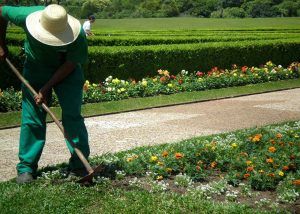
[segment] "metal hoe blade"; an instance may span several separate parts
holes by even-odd
[[[93,182],[93,178],[95,175],[96,174],[103,170],[104,168],[104,166],[102,165],[100,165],[95,168],[87,175],[77,181],[77,183],[85,184],[89,184]]]

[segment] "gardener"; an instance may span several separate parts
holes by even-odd
[[[4,6],[0,7],[0,59],[4,61],[8,53],[5,38],[7,23],[9,21],[23,28],[27,37],[25,41],[25,50],[26,58],[23,71],[23,75],[38,93],[34,98],[28,89],[22,86],[22,119],[19,149],[19,162],[17,166],[18,175],[17,180],[18,183],[25,183],[33,181],[38,167],[38,163],[45,143],[46,123],[46,113],[39,105],[43,102],[47,103],[51,102],[52,89],[54,89],[60,103],[62,110],[62,122],[65,129],[68,134],[88,159],[89,153],[88,136],[84,121],[81,115],[82,93],[82,89],[84,81],[81,64],[85,62],[87,58],[87,43],[85,34],[79,21],[66,13],[65,9],[61,6],[53,4],[46,7],[41,6],[25,7],[20,7]],[[83,172],[83,166],[68,141],[67,144],[72,155],[69,162],[69,168],[71,172]]]
[[[94,35],[91,31],[91,26],[93,22],[94,24],[95,20],[95,16],[93,15],[89,15],[88,17],[88,21],[87,19],[83,24],[83,28],[86,34],[86,36],[90,36]]]

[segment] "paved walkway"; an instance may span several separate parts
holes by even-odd
[[[98,155],[110,152],[115,152],[145,145],[153,145],[178,141],[196,136],[226,132],[238,129],[253,127],[258,126],[292,120],[300,120],[300,89],[295,89],[235,98],[189,104],[124,113],[88,118],[85,120],[90,137],[91,155]],[[15,166],[18,161],[17,157],[18,149],[18,141],[20,128],[14,128],[12,129],[0,130],[0,181],[4,181],[16,176]],[[40,161],[40,166],[44,166],[67,161],[69,157],[69,153],[64,143],[62,135],[54,123],[48,124],[47,137],[47,142]]]

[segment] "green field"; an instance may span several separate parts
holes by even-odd
[[[110,31],[144,31],[167,30],[220,30],[243,29],[300,29],[300,18],[260,18],[252,19],[254,18],[236,19],[224,19],[202,18],[149,18],[145,19],[97,19],[94,25],[93,24],[94,29],[105,32]]]

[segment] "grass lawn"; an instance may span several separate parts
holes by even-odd
[[[172,30],[237,30],[235,29],[247,30],[262,29],[260,30],[279,29],[299,29],[300,23],[300,18],[298,17],[296,18],[259,18],[251,19],[253,18],[237,19],[224,19],[202,18],[148,18],[126,19],[97,19],[93,26],[93,29],[97,29],[97,31],[139,31]]]
[[[88,117],[98,115],[102,115],[130,111],[143,109],[157,107],[180,104],[187,103],[204,101],[245,95],[250,94],[261,93],[273,91],[278,90],[288,89],[300,87],[300,79],[294,79],[292,80],[287,80],[272,82],[244,86],[210,90],[197,92],[187,92],[170,95],[162,95],[153,97],[137,98],[132,98],[118,101],[104,102],[100,103],[88,104],[83,105],[82,109],[82,113],[84,117]],[[15,126],[19,126],[21,121],[20,117],[21,113],[19,112],[10,112],[6,113],[0,113],[0,128],[6,128]],[[60,118],[61,110],[57,107],[51,108],[59,119]],[[47,119],[50,121],[50,118]]]

